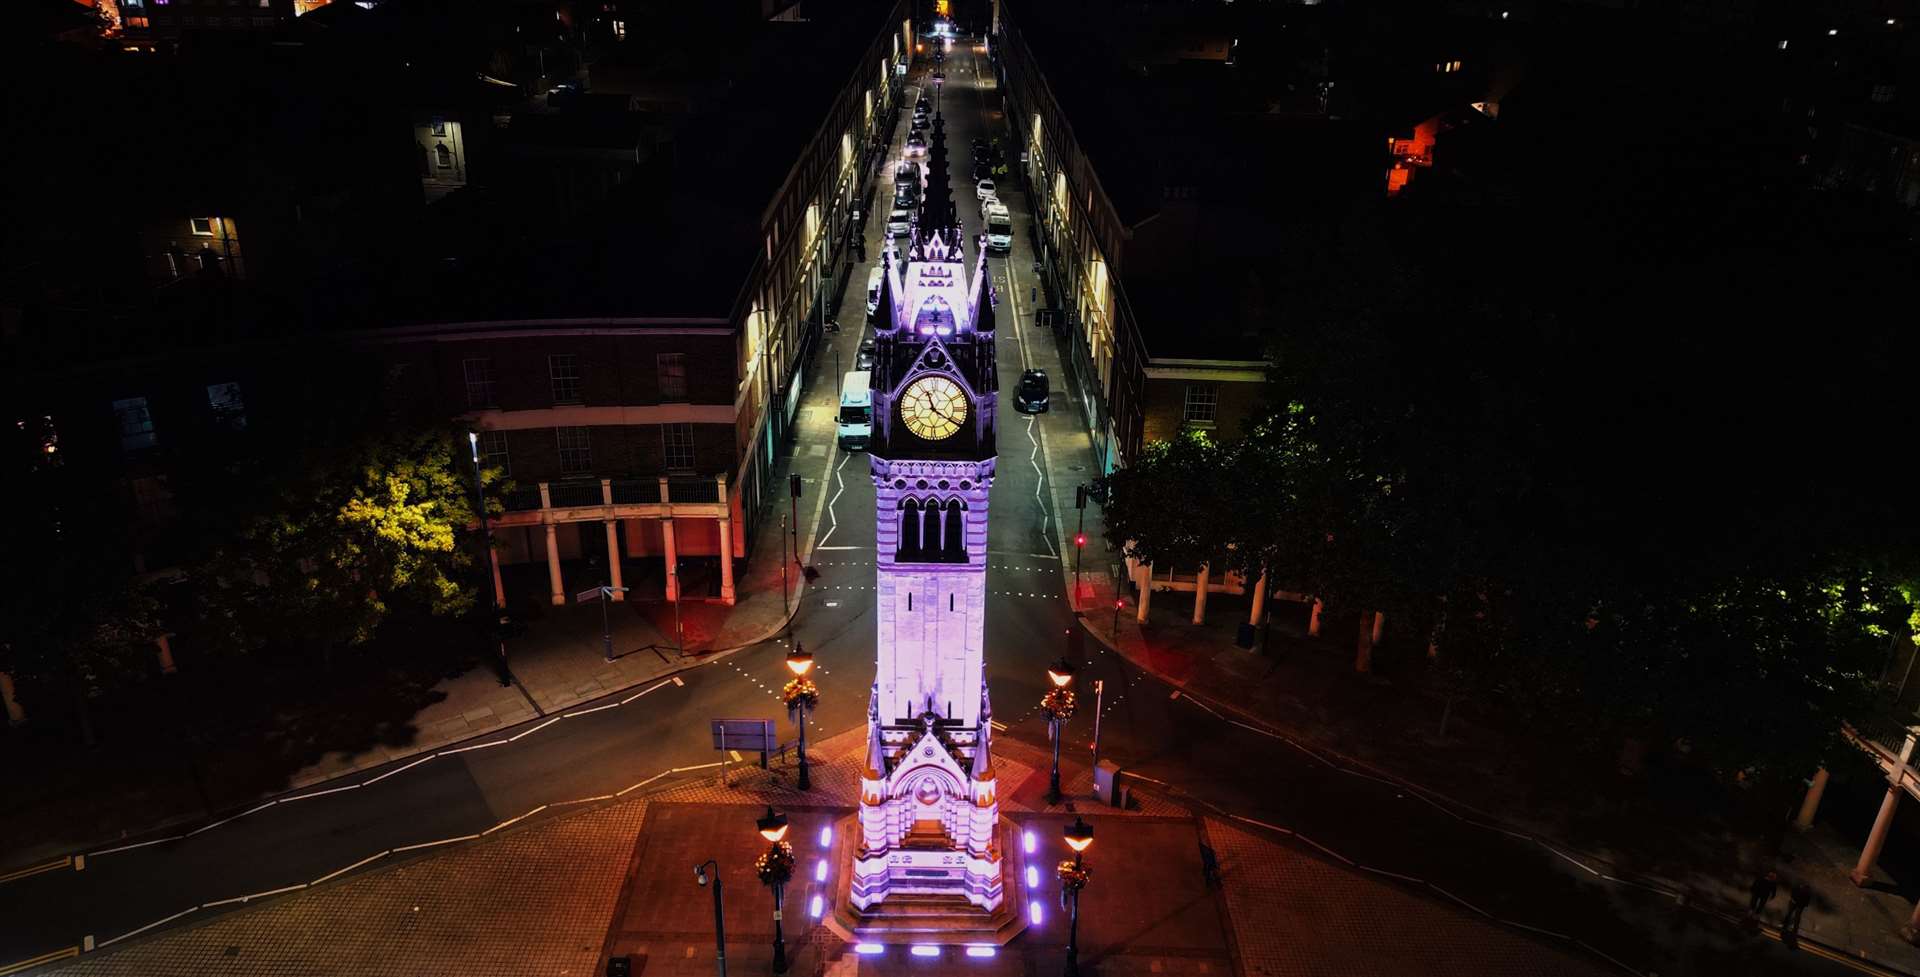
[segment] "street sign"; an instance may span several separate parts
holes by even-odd
[[[623,587],[616,588],[603,586],[580,592],[576,596],[577,603],[609,597],[614,593],[627,593],[631,588]]]
[[[774,721],[770,719],[710,719],[714,749],[721,751],[733,750],[767,752],[778,749]]]

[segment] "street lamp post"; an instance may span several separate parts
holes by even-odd
[[[769,849],[756,860],[756,871],[761,881],[771,889],[774,903],[774,930],[772,971],[777,974],[785,973],[788,965],[786,956],[782,926],[782,909],[784,885],[792,876],[794,857],[792,846],[783,840],[788,830],[788,818],[768,806],[766,815],[755,822],[761,835],[769,841]]]
[[[725,944],[722,883],[716,859],[710,859],[696,866],[696,882],[705,887],[708,883],[707,867],[712,866],[712,886],[715,926],[716,950],[716,965],[718,977],[726,977],[727,971],[725,952]]]
[[[478,433],[469,431],[469,439],[476,495],[476,510],[483,532],[485,547],[481,570],[487,576],[483,581],[483,587],[493,594],[494,615],[497,627],[504,627],[504,616],[498,591],[492,587],[491,574],[492,562],[495,558],[494,549],[494,540],[486,508],[478,448]],[[496,640],[495,657],[499,683],[503,688],[512,684],[504,633],[497,633]]]
[[[791,717],[795,721],[799,731],[797,748],[799,767],[797,785],[800,790],[810,790],[809,768],[806,752],[806,728],[809,711],[817,704],[818,692],[816,687],[806,676],[814,664],[812,654],[806,651],[797,639],[785,663],[795,675],[782,692]]]
[[[1093,828],[1085,822],[1083,817],[1077,816],[1075,822],[1064,829],[1063,834],[1066,842],[1074,852],[1074,859],[1060,862],[1057,870],[1063,889],[1069,901],[1070,925],[1064,973],[1066,977],[1078,977],[1077,948],[1078,894],[1090,879],[1090,869],[1084,864],[1083,855],[1093,840]]]
[[[1075,665],[1063,657],[1048,667],[1048,677],[1053,687],[1043,697],[1041,707],[1046,714],[1053,746],[1052,765],[1049,790],[1046,799],[1049,804],[1058,804],[1062,797],[1059,766],[1060,744],[1064,724],[1074,713],[1074,693],[1068,688],[1077,669]]]

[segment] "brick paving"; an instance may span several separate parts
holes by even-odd
[[[64,977],[267,977],[321,975],[364,977],[505,977],[522,974],[590,976],[599,973],[603,937],[617,898],[633,837],[646,819],[648,802],[637,799],[515,829],[406,864],[378,869],[191,926],[132,941],[47,972]]]

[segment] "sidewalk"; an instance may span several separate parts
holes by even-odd
[[[1747,883],[1769,866],[1787,880],[1765,914],[1765,938],[1776,939],[1791,881],[1805,878],[1816,892],[1799,933],[1804,950],[1827,949],[1904,973],[1920,973],[1920,951],[1898,933],[1913,909],[1913,898],[1881,867],[1868,887],[1855,886],[1848,877],[1859,847],[1820,822],[1804,834],[1790,833],[1778,858],[1717,811],[1667,811],[1665,819],[1642,820],[1605,811],[1611,799],[1590,799],[1610,787],[1586,780],[1584,794],[1566,791],[1566,782],[1534,783],[1509,734],[1456,705],[1445,740],[1437,735],[1442,703],[1423,686],[1424,648],[1383,644],[1375,650],[1373,674],[1361,675],[1353,669],[1359,622],[1324,618],[1320,637],[1306,637],[1307,605],[1271,600],[1270,645],[1244,649],[1235,644],[1239,624],[1249,619],[1249,598],[1211,594],[1205,625],[1192,624],[1192,592],[1156,591],[1146,624],[1136,621],[1138,603],[1129,584],[1108,573],[1105,559],[1094,558],[1098,573],[1083,573],[1076,604],[1088,632],[1132,663],[1235,718],[1294,742],[1357,776],[1385,777],[1460,817],[1517,832],[1513,845],[1548,850],[1591,868],[1571,874],[1584,884],[1614,890],[1615,909],[1638,918],[1648,934],[1703,923],[1727,932],[1747,906]],[[1089,513],[1089,538],[1101,532],[1096,510]],[[1105,539],[1090,538],[1088,551],[1106,554]],[[1653,804],[1642,797],[1638,810],[1651,819]],[[1567,807],[1575,796],[1594,804],[1591,808]]]

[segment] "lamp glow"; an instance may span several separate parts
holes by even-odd
[[[1031,854],[1036,851],[1037,844],[1035,836],[1032,831],[1028,830],[1023,832],[1023,846],[1025,853]]]
[[[1071,683],[1076,672],[1077,668],[1063,656],[1054,663],[1048,667],[1048,676],[1053,685],[1058,688],[1063,688]]]
[[[783,814],[776,813],[772,807],[768,805],[766,815],[756,821],[756,826],[764,838],[770,842],[779,842],[786,836],[789,827],[787,817]]]
[[[799,642],[795,642],[793,649],[786,657],[786,666],[797,676],[805,676],[814,664],[812,653],[805,651]]]
[[[821,828],[819,838],[819,845],[822,847],[828,847],[832,844],[833,834],[833,827],[831,825]]]
[[[983,958],[990,958],[995,956],[997,952],[997,948],[991,945],[969,945],[966,949],[966,955],[970,957]]]
[[[1083,817],[1076,816],[1076,821],[1063,830],[1063,837],[1070,848],[1077,853],[1084,853],[1093,842],[1093,828],[1085,822]]]
[[[828,871],[828,865],[826,859],[821,859],[816,862],[815,879],[818,882],[826,882]]]
[[[1043,914],[1041,902],[1038,900],[1030,900],[1028,909],[1031,923],[1034,925],[1040,925],[1043,920]]]
[[[1039,883],[1037,867],[1032,866],[1028,866],[1025,871],[1025,876],[1026,882],[1029,887],[1037,887]]]
[[[939,947],[931,945],[920,944],[912,946],[910,951],[912,955],[920,957],[937,957],[940,953]]]
[[[860,943],[855,946],[855,952],[864,955],[875,955],[884,953],[885,949],[884,945],[873,943]]]
[[[809,911],[812,918],[817,919],[822,917],[824,909],[824,901],[821,895],[815,894],[811,899],[809,907]]]

